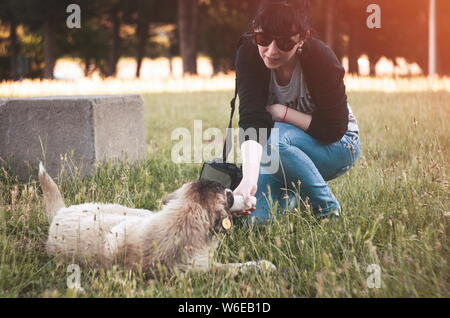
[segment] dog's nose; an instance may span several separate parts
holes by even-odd
[[[225,190],[227,202],[227,210],[231,209],[232,205],[233,207],[234,201],[234,197],[233,192],[229,189],[227,189]]]

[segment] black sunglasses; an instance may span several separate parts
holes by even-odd
[[[266,47],[270,45],[274,40],[278,48],[283,51],[287,52],[291,50],[297,44],[301,42],[301,39],[297,42],[292,40],[290,36],[273,36],[267,33],[261,32],[254,32],[254,35],[255,41],[258,45]]]

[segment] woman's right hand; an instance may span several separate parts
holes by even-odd
[[[252,206],[250,196],[255,196],[257,190],[257,186],[256,182],[253,181],[248,179],[242,179],[241,183],[239,185],[233,192],[234,195],[241,195],[244,197],[244,201],[247,206]],[[249,215],[257,208],[253,207],[251,209],[232,212],[236,216],[246,215]]]

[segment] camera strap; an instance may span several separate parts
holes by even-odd
[[[228,127],[226,130],[226,137],[223,148],[223,155],[222,159],[225,164],[227,162],[227,158],[231,150],[233,138],[232,129],[232,121],[235,109],[235,103],[237,95],[237,79],[235,79],[235,86],[234,97],[232,98],[230,102],[231,112]]]
[[[236,75],[235,81],[235,85],[234,96],[231,100],[230,103],[231,111],[230,118],[227,130],[226,131],[226,138],[224,142],[222,159],[225,164],[227,161],[228,156],[231,150],[233,138],[232,140],[232,121],[235,109],[235,103],[237,95],[237,77]],[[238,43],[237,48],[239,48],[244,40],[251,37],[251,33],[247,32],[240,36]]]

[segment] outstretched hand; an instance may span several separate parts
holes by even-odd
[[[257,190],[257,186],[255,182],[251,182],[250,180],[243,179],[239,185],[233,192],[234,195],[239,195],[243,196],[244,200],[246,206],[251,206],[251,208],[243,210],[230,212],[234,216],[239,216],[250,215],[257,208],[252,206],[252,204],[250,196],[254,196],[255,195]]]

